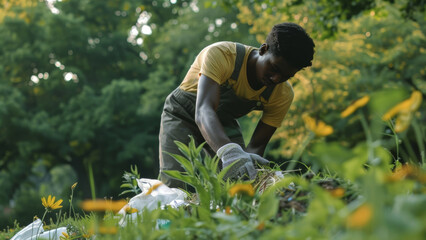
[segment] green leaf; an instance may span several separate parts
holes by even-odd
[[[200,172],[200,178],[201,178],[200,180],[204,179],[207,180],[209,179],[210,175],[208,171],[204,165],[202,165],[204,164],[198,161],[194,161],[195,168]]]
[[[195,152],[197,156],[200,155],[201,152],[203,148],[206,143],[207,142],[204,142],[198,146],[195,151]]]
[[[121,184],[120,187],[121,188],[133,188],[133,185],[129,183],[123,183],[125,184]]]
[[[203,207],[197,207],[197,209],[198,217],[203,221],[211,221],[211,215],[210,210]]]
[[[176,179],[184,182],[191,185],[192,186],[194,186],[196,183],[197,182],[195,177],[189,175],[185,175],[180,172],[176,170],[166,170],[168,171],[164,171],[164,173]]]
[[[179,150],[183,153],[186,158],[190,159],[190,150],[188,146],[187,146],[183,143],[178,141],[174,141],[174,142],[178,147]]]
[[[194,175],[194,168],[190,161],[186,158],[180,155],[169,153],[165,152],[176,159],[176,161],[178,161],[189,175]]]
[[[214,196],[214,200],[219,203],[222,197],[223,189],[224,189],[221,185],[219,181],[216,177],[217,176],[211,176],[209,179],[213,189],[211,190],[213,191],[212,195]]]
[[[122,192],[118,195],[120,196],[123,195],[127,193],[136,193],[132,190],[126,190]]]
[[[260,201],[258,211],[258,217],[260,221],[265,221],[270,219],[276,216],[278,209],[279,205],[279,201],[277,197],[275,196],[275,192],[270,192],[266,194],[264,193],[260,199]]]

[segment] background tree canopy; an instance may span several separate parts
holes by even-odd
[[[13,224],[13,218],[25,225],[32,220],[35,211],[42,213],[42,206],[32,204],[47,194],[67,196],[73,183],[78,181],[81,189],[79,198],[90,197],[89,168],[93,169],[97,197],[117,197],[120,191],[121,175],[133,165],[137,165],[143,178],[156,178],[158,171],[158,135],[160,115],[164,99],[181,81],[194,58],[202,48],[211,43],[225,40],[241,42],[248,45],[259,46],[272,26],[283,21],[295,22],[305,27],[315,40],[317,48],[313,67],[297,74],[292,81],[296,94],[296,98],[287,117],[269,145],[267,157],[279,162],[291,159],[308,134],[300,117],[304,112],[330,123],[334,123],[335,133],[320,141],[339,141],[351,147],[360,139],[366,137],[356,116],[342,119],[339,114],[354,100],[366,95],[373,97],[367,110],[380,115],[397,103],[407,98],[414,89],[426,94],[425,77],[426,66],[425,47],[426,20],[423,0],[316,1],[312,0],[282,1],[268,0],[192,1],[170,0],[41,1],[18,0],[0,2],[0,187],[0,227]],[[389,152],[397,148],[406,161],[417,161],[424,158],[421,145],[409,144],[418,138],[412,127],[402,133],[401,138],[406,139],[401,146],[392,139],[387,139]],[[386,124],[375,119],[367,119],[372,131],[372,141],[383,137],[383,132],[390,131]],[[242,119],[245,136],[250,136],[259,114],[254,112],[251,117]],[[305,163],[314,164],[308,150],[301,158]],[[422,109],[416,120],[423,124],[426,112]]]

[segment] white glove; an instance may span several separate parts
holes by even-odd
[[[224,168],[237,161],[227,172],[224,177],[226,179],[230,178],[231,179],[237,179],[247,174],[251,181],[257,176],[257,171],[254,166],[256,164],[260,164],[264,165],[269,163],[269,161],[260,156],[256,154],[250,153],[245,152],[240,145],[234,143],[230,143],[225,145],[218,149],[217,154],[219,158],[221,158],[223,164],[223,168]]]

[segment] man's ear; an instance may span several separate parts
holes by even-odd
[[[265,43],[263,43],[260,48],[259,50],[259,54],[261,55],[265,54],[268,50],[269,49],[269,45]]]

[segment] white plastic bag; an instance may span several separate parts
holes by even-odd
[[[162,183],[161,181],[154,179],[149,179],[143,178],[138,180],[138,185],[143,192],[139,194],[130,199],[129,203],[118,212],[124,214],[126,208],[130,207],[141,211],[145,209],[150,210],[155,210],[158,206],[158,202],[162,206],[172,204],[172,207],[177,207],[184,203],[184,201],[187,196],[185,192],[179,189],[175,188],[170,188]]]
[[[48,231],[44,231],[43,226],[43,224],[40,219],[35,220],[35,221],[28,225],[12,237],[11,240],[31,240],[40,239],[59,240],[59,237],[63,235],[62,234],[64,231],[66,234],[66,227],[63,227],[55,229]]]
[[[130,199],[129,203],[120,210],[118,214],[126,215],[126,209],[130,208],[137,209],[139,213],[145,209],[149,210],[153,210],[159,207],[170,206],[176,208],[184,204],[185,204],[185,199],[188,195],[183,191],[176,188],[170,188],[164,184],[160,180],[143,178],[138,180],[138,185],[143,192],[139,194]],[[127,220],[133,220],[137,218],[137,213],[134,213],[124,218],[120,221],[120,225],[124,226]]]
[[[12,237],[11,240],[25,240],[30,238],[38,233],[42,233],[44,231],[43,229],[43,225],[40,219],[35,220],[35,221],[28,225]]]
[[[64,232],[67,233],[66,227],[62,227],[58,228],[43,232],[43,233],[36,236],[32,236],[29,240],[46,239],[51,240],[59,240],[61,235],[62,237]]]

